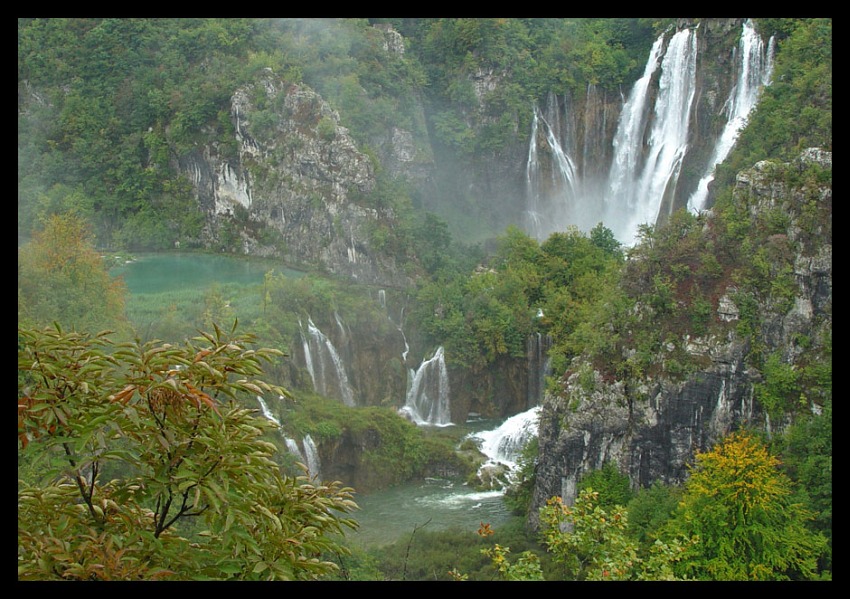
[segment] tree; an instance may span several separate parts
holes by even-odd
[[[123,282],[110,276],[103,259],[94,247],[91,234],[85,221],[71,213],[49,215],[41,230],[35,233],[32,240],[19,249],[18,279],[19,299],[19,321],[24,320],[43,325],[55,321],[71,327],[89,330],[117,327],[124,320],[124,289]]]
[[[689,548],[687,558],[679,564],[682,571],[699,579],[716,580],[783,580],[816,578],[817,560],[825,550],[826,542],[823,536],[808,529],[806,523],[812,516],[802,505],[791,501],[792,491],[791,480],[778,469],[779,462],[756,437],[746,432],[738,432],[728,436],[710,451],[697,454],[695,464],[687,481],[679,510],[670,523],[670,529],[679,534],[699,537],[699,543]]]
[[[570,569],[578,580],[612,581],[617,580],[677,580],[673,566],[683,558],[691,541],[681,537],[665,542],[656,539],[647,552],[641,552],[638,542],[627,534],[628,524],[628,511],[618,504],[607,510],[599,504],[599,493],[588,487],[580,491],[573,506],[566,505],[559,496],[550,498],[540,512],[541,532],[548,549],[556,561],[563,563]]]
[[[335,536],[357,524],[344,516],[357,507],[348,488],[284,474],[273,458],[277,447],[263,437],[276,426],[243,407],[239,400],[267,393],[288,396],[287,390],[261,381],[262,365],[281,355],[277,350],[251,348],[252,336],[223,333],[218,327],[178,346],[156,342],[113,343],[107,334],[65,333],[59,326],[42,330],[19,327],[18,391],[19,482],[18,487],[18,579],[128,580],[147,579],[314,579],[337,568],[321,556],[347,552]]]

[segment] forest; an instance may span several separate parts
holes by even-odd
[[[617,95],[639,78],[654,40],[684,20],[617,18],[248,19],[18,18],[18,580],[204,580],[381,581],[832,580],[831,166],[798,158],[812,147],[831,154],[831,18],[754,19],[757,29],[776,39],[775,71],[733,150],[715,171],[711,211],[676,210],[663,222],[643,224],[635,244],[622,243],[604,222],[586,231],[568,225],[540,240],[521,228],[516,208],[490,198],[463,177],[527,151],[533,105],[548,94],[581,95],[591,86]],[[504,494],[514,518],[503,528],[443,531],[416,530],[388,546],[364,549],[346,539],[357,527],[357,489],[345,480],[319,481],[286,450],[275,424],[257,410],[256,396],[280,397],[280,430],[331,447],[356,438],[366,485],[382,489],[448,469],[472,480],[478,464],[447,431],[420,428],[399,415],[388,390],[369,406],[350,407],[321,395],[293,365],[299,328],[312,315],[342,315],[363,330],[396,332],[374,307],[376,289],[304,264],[281,263],[289,248],[280,231],[241,212],[213,218],[180,165],[203,146],[231,158],[240,151],[230,105],[236,88],[253,89],[250,135],[284,152],[269,136],[283,109],[282,99],[251,85],[269,71],[291,86],[309,85],[337,112],[314,123],[318,139],[339,139],[343,127],[374,170],[374,187],[351,195],[351,204],[378,217],[367,226],[369,248],[392,263],[411,283],[386,290],[390,301],[405,305],[405,333],[415,353],[442,346],[450,369],[476,381],[527,360],[527,338],[540,334],[550,339],[545,395],[578,407],[571,384],[591,392],[603,382],[638,389],[654,380],[678,383],[700,378],[707,356],[693,350],[693,340],[733,338],[744,348],[753,402],[771,428],[742,425],[693,458],[687,481],[638,487],[613,463],[582,474],[575,503],[553,496],[539,510],[537,528],[528,525],[541,455],[536,439],[524,448],[520,471]],[[143,252],[243,253],[246,231],[265,249],[269,268],[260,284],[135,297],[112,271]],[[790,350],[772,325],[799,305],[800,265],[829,260],[828,301],[813,308],[812,326],[794,333]],[[385,142],[397,130],[410,131],[418,152],[404,175],[390,167]],[[740,190],[741,173],[768,161],[762,172],[775,192],[768,207]],[[508,73],[482,97],[475,85],[487,72]],[[738,318],[730,323],[717,315],[731,288]],[[404,52],[386,53],[386,30],[401,34]],[[259,162],[251,166],[255,182],[273,179]],[[304,276],[284,275],[287,266],[298,266]],[[416,177],[426,164],[438,177]],[[636,390],[628,402],[647,402]]]

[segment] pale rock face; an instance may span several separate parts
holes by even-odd
[[[304,85],[285,82],[267,69],[255,83],[235,90],[231,102],[231,120],[234,126],[236,151],[225,154],[216,146],[206,147],[180,161],[180,166],[194,184],[199,203],[208,215],[210,242],[213,246],[217,220],[235,218],[243,239],[243,251],[252,254],[280,257],[291,265],[316,268],[360,282],[403,286],[409,284],[407,277],[396,267],[393,259],[372,250],[368,231],[378,224],[392,227],[396,219],[392,210],[368,207],[368,199],[375,186],[375,174],[371,159],[359,150],[347,130],[339,125],[339,115],[312,89]],[[399,131],[398,138],[399,154],[402,158],[412,151],[410,141]],[[263,244],[271,235],[257,235],[262,230],[271,231],[278,241],[273,245]],[[258,96],[264,99],[262,109],[253,104]]]

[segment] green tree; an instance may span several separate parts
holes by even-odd
[[[337,568],[322,556],[348,552],[339,540],[344,529],[357,527],[345,514],[357,508],[350,491],[337,482],[318,484],[305,476],[287,477],[273,458],[277,447],[263,438],[275,425],[241,405],[239,399],[266,393],[289,395],[285,389],[261,381],[262,365],[282,355],[278,350],[254,349],[251,335],[224,334],[218,327],[179,346],[157,343],[113,343],[106,334],[67,333],[58,327],[41,330],[19,327],[18,386],[19,479],[18,486],[18,579],[133,580],[143,579],[286,580],[315,579]]]
[[[628,476],[620,472],[613,462],[607,462],[599,469],[587,473],[581,477],[578,487],[580,491],[590,487],[598,492],[599,500],[599,506],[606,509],[610,509],[617,505],[626,506],[633,497]]]
[[[826,544],[825,537],[806,528],[811,515],[802,504],[792,502],[792,481],[779,470],[779,462],[757,438],[743,431],[727,436],[711,451],[697,454],[695,464],[687,481],[678,512],[670,523],[670,529],[679,534],[698,537],[700,542],[688,549],[687,558],[678,565],[681,572],[704,580],[777,580],[812,579],[817,576],[817,560],[823,554]]]
[[[71,213],[49,215],[40,231],[36,232],[31,241],[19,248],[18,257],[19,321],[27,321],[43,325],[56,321],[79,330],[90,330],[120,326],[124,319],[124,287],[122,281],[111,277],[103,259],[94,248],[91,234],[86,222]]]
[[[686,548],[692,543],[681,536],[666,542],[656,540],[645,555],[641,553],[638,543],[627,534],[628,524],[628,511],[622,506],[616,505],[607,510],[599,504],[599,494],[590,487],[580,491],[573,506],[566,505],[560,497],[552,497],[540,511],[541,533],[548,550],[556,560],[566,565],[578,580],[675,580],[674,566],[685,556]]]

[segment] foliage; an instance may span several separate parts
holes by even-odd
[[[579,492],[573,507],[568,506],[558,497],[552,497],[540,511],[541,533],[548,549],[558,561],[563,561],[578,580],[674,580],[678,578],[673,571],[674,566],[684,558],[684,551],[692,543],[684,538],[674,538],[668,542],[656,541],[646,556],[640,555],[637,542],[628,536],[628,511],[619,504],[606,511],[599,503],[599,494],[589,487]]]
[[[817,413],[801,414],[785,434],[775,440],[776,450],[782,458],[781,468],[795,483],[793,490],[793,502],[802,504],[813,511],[813,518],[810,524],[810,528],[826,537],[828,544],[827,554],[820,559],[819,570],[825,572],[832,572],[832,476],[833,472],[832,443],[832,403],[830,399]]]
[[[677,568],[678,573],[704,580],[798,580],[815,578],[817,574],[817,561],[825,549],[826,539],[806,527],[813,515],[803,505],[792,500],[793,483],[779,468],[779,460],[754,436],[744,431],[728,435],[710,451],[698,454],[686,484],[679,510],[669,525],[670,530],[691,537],[697,537],[699,542],[688,549],[686,557]]]
[[[19,329],[18,462],[23,476],[18,485],[18,575],[20,579],[312,579],[337,567],[319,557],[324,553],[345,550],[333,536],[357,525],[344,515],[356,508],[350,490],[337,483],[318,485],[302,477],[285,477],[274,459],[275,447],[261,438],[273,426],[240,405],[239,398],[268,392],[288,394],[284,389],[261,381],[262,364],[281,354],[275,350],[253,349],[251,336],[223,333],[218,327],[179,346],[169,344],[113,343],[107,335],[68,333],[59,329]]]
[[[122,281],[110,278],[104,259],[94,249],[89,227],[83,220],[72,213],[61,215],[55,214],[46,218],[42,228],[35,233],[30,241],[18,249],[18,288],[19,292],[18,315],[19,321],[42,325],[55,321],[67,326],[85,330],[100,329],[123,326],[125,291]]]
[[[627,506],[633,497],[628,476],[620,472],[614,463],[608,462],[599,469],[588,472],[581,476],[578,486],[579,491],[589,488],[598,493],[598,506],[605,509],[611,509],[615,506]]]
[[[666,524],[675,514],[682,492],[681,485],[669,485],[656,481],[651,486],[639,489],[627,505],[629,517],[628,524],[628,534],[637,540],[642,547],[647,546],[662,536],[661,534]]]

